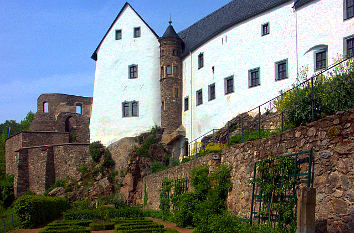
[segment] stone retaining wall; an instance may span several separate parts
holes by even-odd
[[[228,207],[230,211],[243,218],[248,218],[251,206],[252,187],[247,181],[253,177],[254,162],[267,158],[269,155],[278,156],[308,150],[313,150],[315,162],[315,171],[314,186],[317,190],[316,201],[316,218],[317,224],[316,228],[318,232],[354,232],[354,171],[353,167],[354,159],[353,153],[354,149],[353,137],[354,133],[354,109],[344,112],[339,112],[335,115],[329,116],[305,126],[298,127],[267,138],[235,145],[224,149],[221,156],[222,163],[226,163],[231,165],[232,169],[231,173],[233,185],[227,200]],[[189,162],[177,167],[155,174],[145,177],[143,181],[146,185],[146,189],[148,200],[146,208],[158,209],[159,205],[159,191],[161,188],[162,179],[166,177],[173,179],[187,177],[193,168],[202,164],[207,164],[212,158],[212,154],[208,156]]]

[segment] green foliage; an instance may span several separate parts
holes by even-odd
[[[106,209],[102,208],[96,209],[92,209],[72,210],[66,211],[64,214],[64,219],[67,220],[104,220],[118,218],[139,218],[143,217],[143,213],[141,209],[140,208],[132,207],[124,207],[126,208],[114,209]]]
[[[99,162],[102,155],[102,153],[104,150],[104,148],[102,144],[100,143],[102,142],[97,141],[96,142],[92,142],[89,147],[90,154],[94,162]]]
[[[112,158],[110,151],[107,149],[105,149],[104,152],[104,160],[102,166],[106,168],[112,168],[115,164],[114,160]]]
[[[152,173],[156,173],[161,171],[164,170],[164,167],[162,163],[158,161],[154,161],[150,167]]]
[[[170,199],[171,189],[173,185],[171,180],[167,178],[164,178],[162,182],[162,187],[160,193],[160,209],[162,210],[163,216],[167,216],[170,215],[170,206],[171,202]]]
[[[267,219],[268,224],[271,224],[271,216],[276,213],[279,217],[278,222],[278,227],[286,227],[290,229],[294,228],[296,225],[296,216],[294,212],[297,200],[296,195],[290,196],[297,184],[297,180],[294,176],[296,169],[294,166],[294,158],[288,157],[272,158],[262,161],[257,164],[257,173],[259,176],[249,182],[257,184],[260,188],[261,192],[261,198],[264,203],[261,208],[260,213],[263,219]],[[283,197],[287,194],[287,198]]]
[[[260,138],[266,138],[275,134],[279,133],[279,130],[272,131],[268,130],[261,130],[260,136],[259,138],[259,134],[258,130],[244,130],[243,133],[243,137],[242,134],[237,134],[231,137],[228,143],[226,144],[229,146],[236,144],[242,143],[242,136],[243,138],[243,142],[251,141],[256,140]]]
[[[68,209],[69,205],[68,201],[62,197],[57,197],[35,196],[28,196],[24,195],[17,199],[14,205],[14,209],[19,218],[20,224],[23,227],[35,227],[40,225],[46,222],[54,219],[60,217],[65,210]]]
[[[82,164],[78,169],[80,172],[82,176],[86,174],[87,170],[87,168],[85,164]]]
[[[144,201],[143,206],[146,206],[147,205],[148,197],[146,186],[146,184],[144,181]]]
[[[22,131],[28,130],[33,119],[34,115],[34,113],[30,111],[26,116],[24,120],[23,120],[19,123],[13,120],[8,120],[6,121],[2,124],[0,124],[0,176],[4,175],[5,173],[5,142],[8,137],[7,134],[7,128],[11,129],[10,130],[9,134],[10,133],[9,137],[10,137]]]
[[[143,213],[144,217],[151,217],[159,219],[162,219],[163,218],[163,214],[161,210],[143,210]]]
[[[53,185],[44,192],[44,195],[47,196],[49,192],[50,192],[54,189],[58,187],[65,187],[65,181],[63,180],[57,180]]]
[[[338,111],[347,110],[354,107],[354,59],[351,59],[338,66],[327,76],[319,76],[313,80],[314,104],[314,118],[319,119],[326,115],[331,115]],[[285,123],[287,127],[295,127],[306,124],[312,121],[312,91],[310,83],[299,86],[294,86],[292,90],[284,93],[283,98],[276,103],[276,108],[278,112],[283,112],[285,117]],[[307,75],[305,71],[303,76],[306,78]]]
[[[209,170],[208,166],[201,166],[193,169],[191,173],[191,185],[194,187],[195,191],[194,191],[200,201],[205,199],[208,192],[211,188],[211,184],[209,178]]]
[[[13,176],[11,175],[4,175],[0,180],[0,206],[3,207],[7,208],[11,205],[14,200],[13,183]]]
[[[154,144],[158,143],[157,139],[156,139],[155,135],[149,135],[145,141],[144,140],[143,145],[136,150],[136,155],[140,156],[151,157],[151,154],[149,152],[150,147]]]
[[[78,200],[71,203],[71,208],[76,210],[83,209],[94,209],[95,207],[94,203],[88,200]]]
[[[57,220],[49,224],[41,230],[39,231],[40,233],[63,232],[80,232],[86,233],[90,232],[91,229],[88,226],[93,222],[90,220],[67,220],[61,221]]]

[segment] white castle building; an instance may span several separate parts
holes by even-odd
[[[169,135],[178,130],[177,135],[185,136],[190,141],[214,128],[219,128],[238,114],[253,108],[274,97],[282,90],[291,86],[296,80],[299,69],[304,66],[308,67],[310,75],[319,70],[324,69],[340,56],[354,54],[354,0],[234,0],[177,34],[171,24],[160,38],[129,3],[125,4],[91,57],[96,61],[96,66],[90,134],[91,141],[100,140],[106,145],[125,137],[135,136],[150,129],[156,125],[168,128],[170,120],[174,126],[168,130]]]

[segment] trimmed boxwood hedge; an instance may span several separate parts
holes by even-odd
[[[18,198],[14,204],[14,208],[15,212],[19,218],[19,222],[21,227],[27,228],[36,227],[61,216],[63,212],[69,208],[69,204],[66,198],[62,197],[51,197],[32,195],[25,195]]]
[[[99,220],[103,220],[108,217],[109,219],[120,218],[142,218],[143,216],[142,210],[140,208],[128,207],[127,208],[115,209],[103,209],[81,210],[70,210],[64,213],[64,219],[67,220],[71,220],[88,219],[95,220],[95,219]]]

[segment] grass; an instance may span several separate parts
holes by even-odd
[[[281,131],[277,130],[272,131],[268,130],[261,130],[260,134],[260,136],[258,130],[244,130],[243,133],[243,137],[242,134],[237,134],[231,137],[228,143],[226,144],[229,146],[255,140],[262,138],[266,138],[273,135],[277,134]]]

